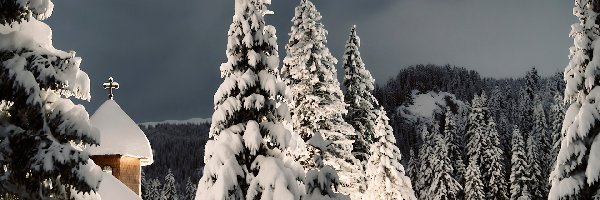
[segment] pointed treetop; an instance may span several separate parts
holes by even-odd
[[[113,77],[109,77],[108,82],[102,84],[104,89],[109,90],[109,96],[108,94],[109,99],[113,99],[114,95],[113,94],[113,89],[119,89],[119,83],[113,81]]]

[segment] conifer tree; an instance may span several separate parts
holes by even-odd
[[[524,145],[524,140],[516,124],[513,129],[512,138],[511,140],[512,144],[511,172],[510,177],[510,194],[511,192],[510,200],[517,200],[522,194],[524,189],[527,185],[529,177],[527,173],[529,167],[527,163],[528,158],[527,157]]]
[[[376,114],[374,134],[375,141],[370,147],[370,157],[367,163],[366,171],[368,183],[368,188],[364,195],[363,199],[384,200],[401,199],[409,200],[416,199],[410,179],[405,174],[404,168],[401,163],[401,152],[395,144],[395,139],[392,128],[389,124],[389,120],[383,107],[381,107]],[[448,182],[449,185],[439,185],[439,191],[443,191],[448,188],[453,189],[455,185],[450,181],[446,175],[441,175],[438,179],[444,179],[441,184]],[[450,163],[438,163],[448,165]],[[454,192],[452,190],[448,193]],[[445,171],[444,173],[450,173]]]
[[[434,175],[432,169],[433,169],[433,165],[432,161],[434,161],[428,157],[435,153],[431,147],[434,146],[432,137],[432,134],[428,131],[426,126],[421,127],[421,137],[423,142],[419,149],[419,153],[417,163],[418,161],[418,176],[415,180],[415,185],[414,189],[417,196],[420,199],[424,198],[428,193],[427,189],[433,179]]]
[[[542,170],[540,164],[540,151],[539,147],[541,146],[539,140],[538,135],[530,135],[527,141],[527,162],[529,166],[527,174],[529,174],[528,180],[528,184],[531,189],[530,190],[531,197],[535,199],[539,198],[543,195],[541,192],[541,187],[546,184],[542,179]]]
[[[300,136],[304,141],[308,141],[314,134],[320,133],[332,145],[325,154],[323,158],[325,164],[337,169],[341,185],[339,191],[350,196],[354,199],[359,199],[366,188],[363,168],[359,160],[352,155],[353,147],[352,140],[356,135],[354,128],[344,121],[344,116],[347,112],[343,94],[337,79],[335,65],[337,61],[326,46],[327,42],[327,32],[321,22],[321,15],[316,9],[313,3],[307,0],[301,0],[299,5],[295,9],[289,40],[286,49],[287,53],[282,71],[282,76],[290,89],[291,99],[288,104],[292,114],[292,123],[294,132]],[[310,160],[314,155],[298,158],[306,171],[315,168],[315,163]]]
[[[453,171],[451,173],[453,178],[460,183],[464,183],[464,176],[466,172],[466,167],[463,161],[462,157],[463,153],[459,147],[459,142],[457,138],[458,131],[457,129],[456,118],[455,114],[451,111],[450,107],[447,107],[445,119],[444,135],[444,139],[448,142],[448,152],[450,160],[452,164]]]
[[[495,122],[491,114],[487,114],[486,133],[484,136],[484,140],[487,145],[483,150],[483,153],[481,163],[484,186],[484,190],[486,193],[486,199],[494,199],[503,200],[508,199],[506,185],[504,167],[502,163],[503,152],[500,148],[499,138]],[[486,101],[484,96],[482,93],[482,98]]]
[[[471,157],[469,161],[469,163],[466,170],[465,181],[465,199],[468,200],[478,200],[485,199],[485,194],[483,190],[483,184],[481,180],[481,175],[478,162],[475,158],[477,157]]]
[[[531,176],[531,184],[529,185],[531,197],[534,199],[546,199],[549,187],[548,180],[550,171],[551,161],[550,154],[551,146],[550,138],[547,133],[546,117],[544,111],[540,98],[536,96],[534,102],[536,102],[533,114],[534,123],[533,124],[532,131],[529,135],[528,142],[529,156],[528,164],[530,164]]]
[[[178,200],[179,198],[178,196],[176,184],[174,176],[170,168],[169,168],[166,176],[165,177],[163,187],[161,193],[161,200]]]
[[[431,139],[433,140],[430,152],[435,153],[427,158],[432,161],[430,161],[432,169],[426,171],[432,171],[433,179],[425,182],[429,183],[428,187],[426,187],[426,193],[420,197],[424,199],[439,200],[445,200],[458,199],[460,191],[462,190],[462,186],[451,176],[452,170],[452,163],[450,162],[447,142],[440,134],[434,134]]]
[[[330,147],[331,143],[322,137],[320,133],[315,133],[308,142],[309,147],[314,157],[312,158],[316,166],[307,172],[305,181],[306,193],[302,200],[350,200],[349,196],[336,192],[340,185],[340,181],[335,169],[328,165],[324,164],[323,157]]]
[[[275,28],[265,24],[263,16],[267,12],[265,3],[269,1],[253,0],[236,0],[233,21],[228,32],[227,61],[220,66],[221,75],[224,80],[214,96],[215,110],[213,114],[210,135],[211,139],[207,143],[205,149],[205,165],[203,175],[199,182],[196,199],[299,199],[298,181],[303,172],[295,169],[294,162],[283,162],[282,153],[288,146],[291,136],[290,132],[282,125],[281,121],[289,117],[288,109],[282,102],[285,92],[285,84],[279,79],[278,68],[278,57]]]
[[[553,103],[551,107],[550,113],[550,124],[552,144],[550,158],[552,159],[550,166],[554,166],[556,162],[556,158],[558,154],[563,135],[562,132],[562,124],[564,119],[565,111],[564,97],[558,92],[554,95]]]
[[[162,189],[160,181],[157,179],[153,179],[149,181],[149,185],[147,197],[143,200],[161,200],[161,193]]]
[[[418,159],[415,155],[414,150],[410,149],[409,152],[410,159],[408,163],[408,170],[407,168],[408,173],[407,173],[410,179],[414,181],[412,181],[415,191],[415,195],[418,190],[417,188],[418,186],[418,180],[419,176],[418,171],[419,173],[419,167],[418,165],[419,163],[417,159]]]
[[[484,93],[480,96],[476,95],[473,100],[468,124],[467,133],[468,140],[467,145],[467,155],[470,161],[475,159],[480,168],[479,172],[481,176],[483,184],[483,189],[486,199],[509,199],[506,195],[506,188],[504,180],[504,168],[501,160],[503,153],[499,146],[499,142],[497,130],[492,116],[488,109],[485,105],[486,101],[486,97]]]
[[[355,139],[353,152],[356,158],[365,164],[368,159],[370,145],[374,143],[375,122],[379,104],[375,97],[371,93],[374,89],[374,80],[363,62],[358,49],[360,46],[360,39],[356,32],[356,25],[351,28],[349,39],[347,40],[343,59],[343,66],[345,73],[344,80],[344,84],[347,90],[345,101],[348,106],[348,113],[345,118],[346,122],[353,126],[356,131],[357,135]]]
[[[565,67],[564,76],[566,83],[564,97],[569,106],[566,112],[563,124],[564,135],[562,140],[555,167],[550,177],[552,184],[549,195],[549,199],[585,199],[600,198],[600,163],[597,159],[600,155],[600,143],[597,138],[600,130],[597,116],[600,114],[597,108],[600,103],[597,93],[598,89],[597,72],[600,59],[596,41],[598,36],[598,15],[600,7],[597,1],[583,0],[575,0],[573,14],[580,20],[571,26],[570,36],[574,38],[574,44],[570,49],[570,63]]]
[[[188,176],[186,183],[184,194],[182,195],[180,199],[185,200],[193,200],[195,196],[195,193],[197,189],[197,186],[193,183],[189,177]]]
[[[81,146],[97,145],[99,138],[98,130],[90,125],[88,113],[83,106],[74,104],[69,97],[90,101],[90,80],[86,73],[80,69],[81,58],[76,56],[74,51],[67,52],[55,49],[52,43],[52,29],[41,21],[51,16],[54,4],[49,0],[5,0],[0,3],[0,42],[0,101],[3,107],[0,116],[0,166],[0,194],[26,199],[68,199],[95,198],[102,176],[101,169],[91,161],[88,154],[81,150]]]

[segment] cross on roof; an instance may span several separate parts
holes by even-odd
[[[113,89],[117,89],[119,88],[119,84],[116,82],[114,82],[112,77],[109,77],[108,82],[104,83],[103,84],[103,88],[109,90],[109,99],[113,99]]]

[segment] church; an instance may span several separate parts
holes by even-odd
[[[98,192],[103,199],[120,200],[124,200],[141,199],[141,167],[149,165],[153,163],[153,156],[151,147],[149,141],[145,135],[135,122],[124,112],[114,99],[113,89],[118,89],[120,85],[111,78],[102,86],[109,91],[108,99],[102,104],[90,118],[91,125],[98,128],[100,133],[100,145],[87,147],[84,151],[88,152],[93,160],[105,173]]]

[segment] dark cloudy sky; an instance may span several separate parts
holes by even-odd
[[[137,122],[210,117],[213,110],[213,94],[221,81],[218,68],[225,59],[226,34],[233,14],[233,0],[56,0],[53,15],[46,21],[53,29],[54,46],[63,50],[75,50],[83,58],[82,67],[90,76],[92,87],[92,101],[83,103],[91,114],[108,98],[100,86],[110,75],[122,85],[115,97],[118,103]],[[542,75],[548,75],[564,68],[568,61],[568,49],[573,40],[568,37],[570,25],[576,21],[572,14],[573,1],[563,0],[314,0],[329,34],[329,47],[335,57],[340,57],[351,25],[356,24],[362,41],[361,55],[378,83],[382,83],[406,66],[423,63],[450,64],[478,70],[483,76],[502,77],[519,77],[531,66],[538,67]],[[299,0],[274,0],[271,9],[276,13],[267,18],[267,23],[276,26],[281,56],[285,56],[284,48],[294,8]]]

